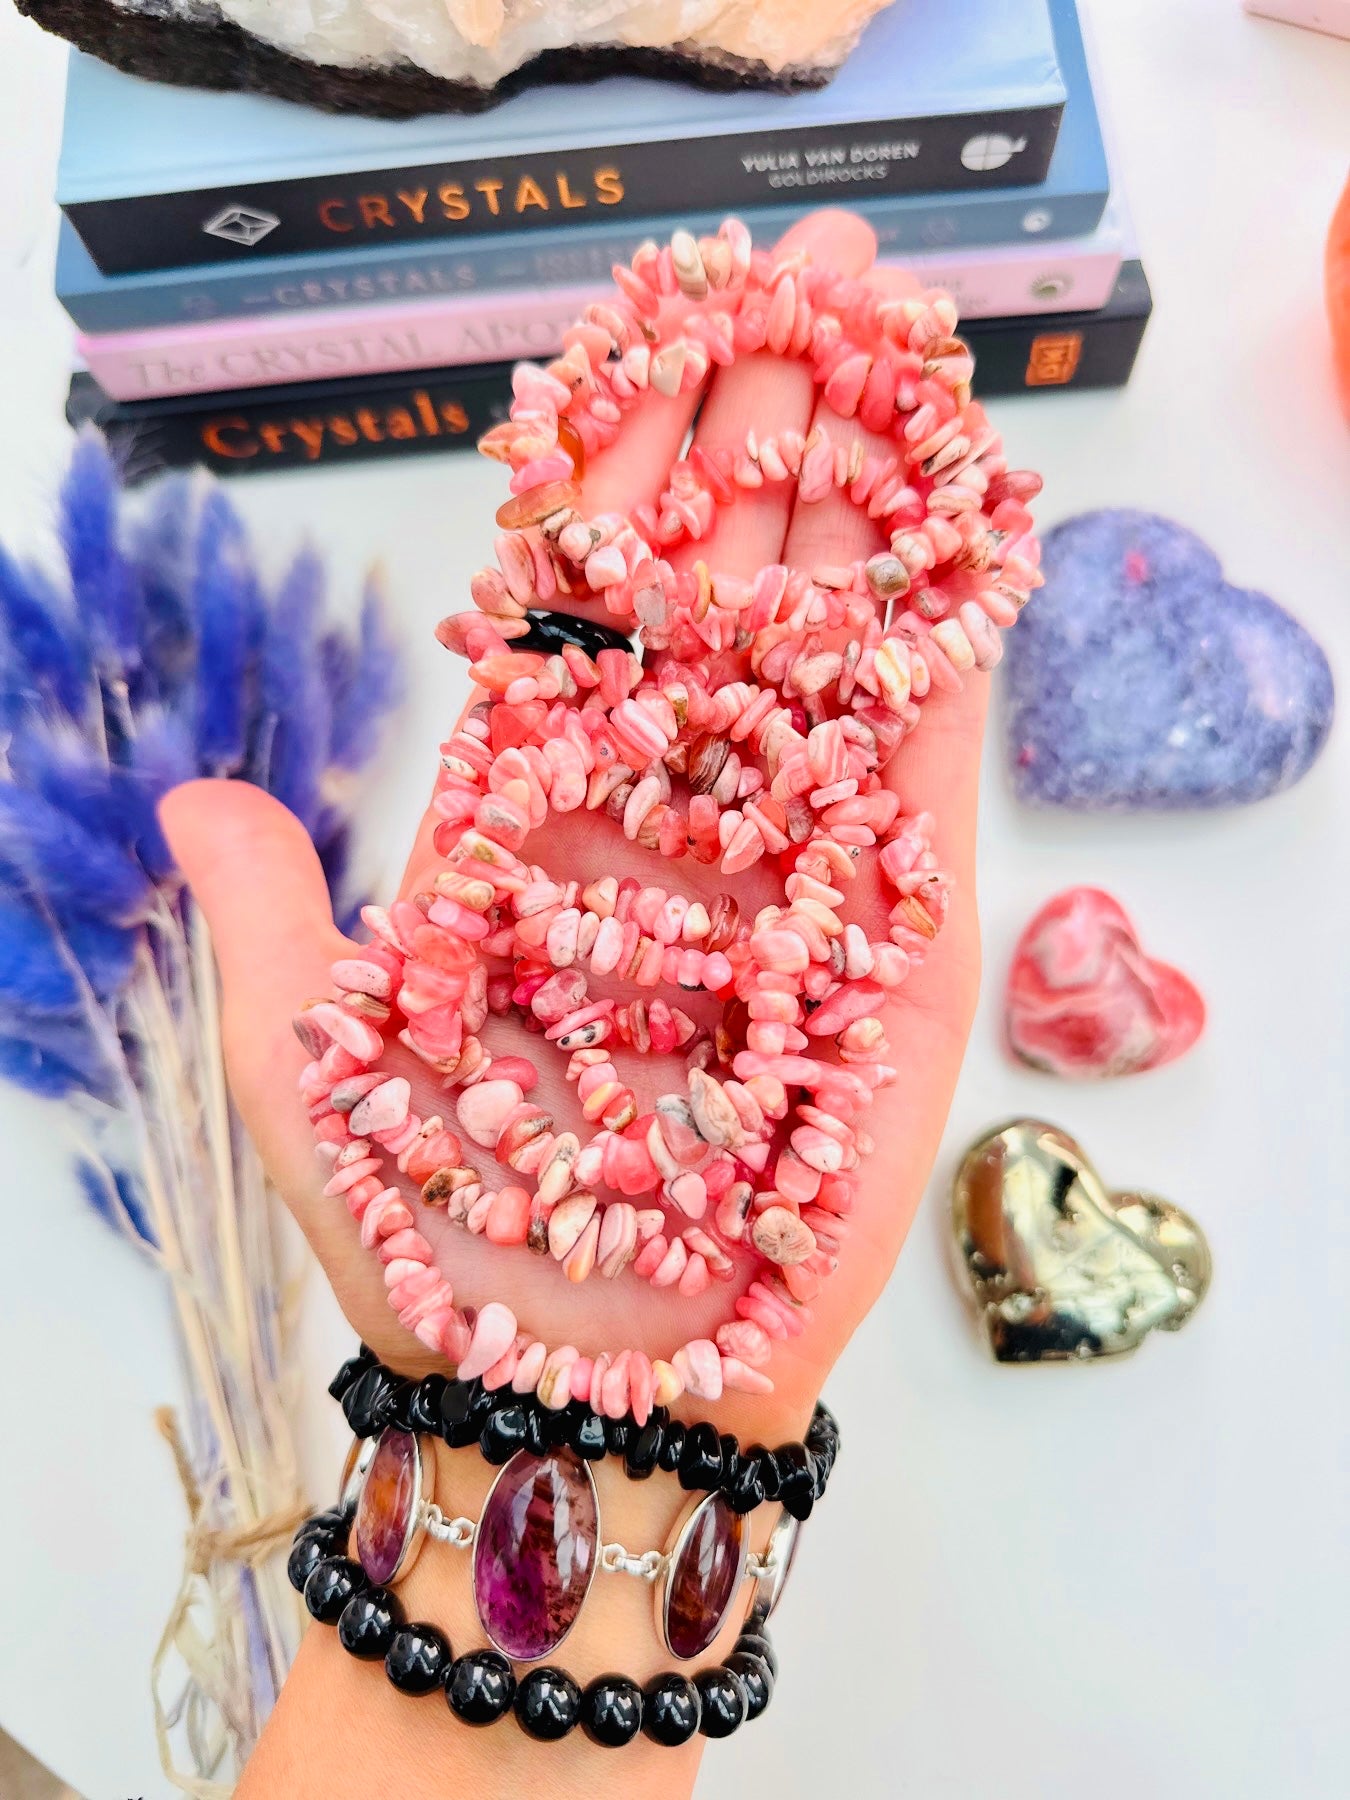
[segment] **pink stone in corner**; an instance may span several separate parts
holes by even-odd
[[[475,1537],[473,1570],[474,1592],[480,1622],[496,1647],[513,1660],[533,1661],[551,1653],[568,1633],[587,1594],[597,1564],[599,1531],[596,1492],[589,1468],[568,1448],[542,1458],[522,1451],[505,1464],[490,1493]]]
[[[392,1580],[402,1561],[418,1499],[417,1447],[411,1434],[390,1428],[382,1434],[364,1480],[355,1516],[355,1546],[357,1559],[372,1582],[382,1585]]]
[[[1075,887],[1058,894],[1039,911],[1022,934],[1013,959],[1006,996],[1007,1043],[1017,1058],[1047,1072],[1076,1079],[1098,1079],[1152,1069],[1182,1056],[1200,1037],[1206,1019],[1203,997],[1184,974],[1145,955],[1129,918],[1112,896],[1092,887]]]

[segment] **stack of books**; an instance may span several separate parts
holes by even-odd
[[[837,79],[819,92],[718,94],[633,76],[527,90],[484,115],[387,121],[323,113],[270,98],[159,87],[72,54],[58,195],[63,212],[56,289],[80,333],[68,415],[97,421],[121,449],[130,479],[198,460],[222,474],[300,467],[464,445],[505,414],[515,360],[550,357],[583,304],[605,292],[612,263],[679,226],[705,233],[732,211],[766,244],[818,205],[847,204],[874,226],[881,256],[954,293],[977,361],[981,395],[1121,385],[1129,376],[1152,303],[1121,199],[1112,188],[1075,0],[899,0],[876,17]]]

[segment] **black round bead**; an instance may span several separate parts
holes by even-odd
[[[687,1435],[687,1428],[682,1421],[672,1421],[666,1426],[662,1445],[658,1458],[658,1465],[664,1472],[672,1473],[677,1470],[682,1456]]]
[[[607,1451],[613,1455],[622,1455],[625,1451],[633,1430],[632,1422],[626,1418],[614,1419],[606,1418],[604,1426]]]
[[[747,1704],[745,1717],[747,1722],[758,1718],[767,1708],[773,1692],[775,1677],[764,1659],[747,1651],[735,1651],[727,1658],[725,1667],[739,1678],[745,1691]]]
[[[531,1736],[544,1741],[554,1741],[567,1735],[580,1720],[582,1697],[580,1688],[570,1675],[556,1667],[545,1666],[531,1669],[518,1683],[514,1704],[515,1715],[522,1728]]]
[[[411,1695],[424,1695],[443,1684],[452,1660],[451,1646],[445,1636],[433,1626],[413,1622],[396,1631],[385,1655],[385,1669],[391,1684],[401,1692]]]
[[[343,1646],[350,1654],[366,1660],[382,1660],[390,1648],[396,1631],[402,1622],[402,1610],[397,1600],[384,1587],[373,1587],[364,1592],[355,1594],[348,1602],[338,1619],[338,1636]]]
[[[630,1437],[625,1450],[625,1468],[629,1479],[642,1480],[650,1477],[657,1465],[664,1437],[663,1428],[653,1419],[649,1418],[646,1424]]]
[[[345,1361],[330,1384],[328,1389],[329,1395],[340,1402],[346,1392],[354,1383],[376,1360],[373,1353],[363,1345],[357,1355]]]
[[[447,1384],[445,1376],[433,1374],[424,1378],[412,1387],[407,1403],[408,1429],[414,1434],[440,1433],[442,1423],[441,1402]]]
[[[503,1717],[510,1709],[515,1692],[515,1678],[508,1659],[493,1651],[477,1651],[460,1657],[452,1663],[445,1681],[445,1689],[448,1705],[460,1720],[471,1725],[489,1725]]]
[[[526,1425],[524,1408],[517,1404],[497,1406],[489,1415],[479,1437],[479,1443],[483,1457],[490,1463],[496,1465],[503,1464],[524,1447]]]
[[[584,1691],[582,1698],[581,1723],[586,1735],[598,1744],[607,1747],[622,1747],[631,1741],[641,1729],[643,1717],[643,1698],[641,1690],[635,1682],[621,1675],[605,1675],[591,1682]]]
[[[656,1743],[668,1747],[677,1747],[689,1741],[699,1729],[701,1714],[700,1694],[693,1682],[677,1673],[668,1673],[654,1678],[644,1689],[643,1732]]]
[[[314,1535],[297,1539],[289,1553],[287,1565],[287,1577],[296,1592],[304,1593],[309,1577],[320,1563],[339,1555],[343,1546],[336,1537]]]
[[[681,1488],[690,1491],[715,1489],[719,1485],[723,1469],[723,1447],[715,1428],[707,1422],[701,1422],[688,1431],[678,1463],[678,1477]]]
[[[540,651],[547,655],[559,654],[566,643],[576,645],[593,659],[604,649],[611,648],[626,650],[631,648],[631,640],[620,631],[591,620],[553,611],[530,609],[525,616],[530,629],[524,636],[513,641],[514,648]]]
[[[358,1564],[342,1556],[331,1556],[317,1563],[305,1583],[304,1592],[305,1605],[313,1618],[326,1623],[335,1623],[353,1596],[365,1589],[368,1584],[364,1573]]]
[[[793,1443],[782,1446],[774,1455],[780,1474],[779,1501],[794,1518],[803,1521],[810,1517],[815,1501],[815,1464],[813,1456],[802,1443]]]
[[[736,1640],[734,1648],[737,1653],[743,1652],[757,1656],[765,1663],[772,1675],[776,1676],[778,1672],[778,1659],[766,1632],[745,1631]]]
[[[302,1523],[295,1534],[293,1542],[298,1543],[304,1539],[312,1537],[345,1539],[350,1523],[349,1517],[338,1509],[330,1509],[311,1516]]]
[[[707,1737],[717,1739],[728,1737],[745,1721],[748,1709],[747,1693],[739,1675],[724,1666],[699,1672],[695,1679],[701,1706],[700,1730]]]
[[[602,1459],[606,1453],[605,1420],[588,1409],[578,1421],[571,1437],[572,1448],[585,1460],[594,1461]]]

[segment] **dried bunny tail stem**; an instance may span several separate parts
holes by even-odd
[[[183,1792],[211,1797],[228,1792],[213,1777],[226,1759],[240,1765],[255,1741],[294,1653],[300,1621],[296,1598],[283,1578],[276,1554],[303,1512],[290,1423],[277,1384],[293,1309],[278,1275],[269,1217],[270,1196],[255,1152],[231,1112],[221,1059],[217,974],[209,937],[189,906],[183,918],[165,904],[153,918],[155,953],[144,945],[124,1005],[142,1060],[142,1170],[161,1261],[169,1275],[192,1398],[204,1421],[203,1444],[194,1464],[176,1431],[176,1457],[192,1520],[180,1589],[153,1665],[154,1705],[165,1775]],[[187,1673],[183,1689],[170,1705],[162,1697],[168,1669],[175,1654]],[[174,1730],[185,1736],[195,1772],[175,1766]]]
[[[285,1547],[309,1508],[299,1501],[237,1529],[216,1529],[207,1522],[219,1495],[204,1494],[199,1486],[173,1410],[163,1406],[155,1411],[155,1424],[171,1450],[191,1521],[185,1544],[183,1578],[152,1660],[152,1689],[157,1743],[164,1776],[180,1791],[203,1800],[227,1800],[234,1787],[201,1774],[186,1774],[176,1766],[172,1732],[180,1725],[186,1729],[198,1770],[220,1767],[252,1709],[246,1622],[236,1615],[227,1622],[222,1619],[220,1585],[214,1578],[220,1566],[240,1565],[240,1573],[260,1570]],[[188,1669],[188,1683],[172,1707],[165,1706],[161,1692],[170,1663],[175,1657]],[[204,1635],[192,1615],[200,1600],[205,1600],[212,1623]]]

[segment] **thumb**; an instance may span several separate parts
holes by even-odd
[[[284,1165],[294,1164],[295,1145],[276,1141],[278,1129],[277,1086],[298,1073],[305,1056],[290,1027],[291,1017],[307,999],[328,995],[331,962],[351,949],[333,922],[326,879],[307,831],[291,813],[261,789],[244,782],[202,779],[176,786],[163,798],[158,812],[164,833],[210,930],[223,987],[225,1048],[236,1100],[256,1139]]]

